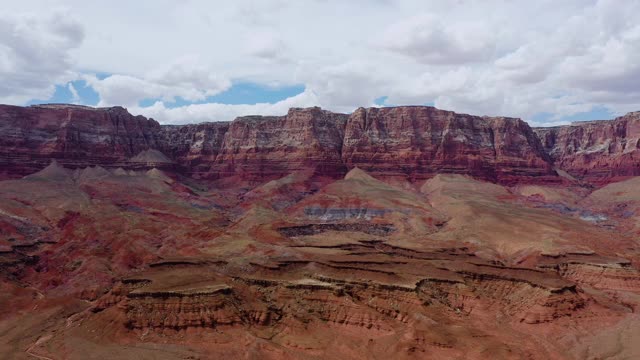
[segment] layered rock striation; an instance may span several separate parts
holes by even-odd
[[[556,170],[565,170],[574,177],[591,182],[607,182],[622,177],[640,174],[637,150],[640,137],[640,114],[632,113],[609,122],[591,122],[555,128],[532,128],[520,119],[500,117],[479,117],[422,106],[358,109],[352,114],[338,114],[316,108],[293,108],[285,116],[244,116],[233,121],[182,125],[161,125],[153,119],[131,115],[123,107],[101,108],[55,104],[24,107],[0,105],[0,177],[13,178],[30,174],[47,166],[53,158],[66,167],[85,167],[91,165],[140,169],[154,167],[173,170],[195,178],[217,179],[233,177],[250,180],[269,180],[302,170],[314,170],[317,174],[337,178],[356,166],[376,176],[414,181],[429,178],[438,173],[457,173],[504,184],[525,183],[557,183],[563,181]]]
[[[574,177],[593,183],[600,184],[622,179],[627,177],[640,175],[640,112],[633,112],[609,121],[600,121],[578,122],[571,125],[547,128],[534,128],[535,133],[539,136],[546,151],[554,162],[556,167],[564,170]]]
[[[123,107],[102,108],[68,105],[47,105],[23,107],[0,105],[0,172],[7,176],[29,174],[44,168],[54,159],[62,164],[77,167],[95,165],[112,165],[132,157],[145,150],[158,147],[157,138],[152,135],[160,130],[160,126],[156,121],[147,119],[142,116],[132,116]]]
[[[550,160],[532,129],[521,119],[498,117],[480,117],[440,110],[432,107],[407,107],[358,109],[350,117],[346,128],[343,149],[343,160],[348,167],[359,167],[373,174],[405,176],[411,179],[426,179],[438,173],[453,173],[468,174],[481,179],[504,183],[519,181],[550,181],[555,175]]]

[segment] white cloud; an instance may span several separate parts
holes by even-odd
[[[553,113],[551,121],[561,122],[568,116],[602,106],[615,113],[640,109],[640,30],[636,17],[640,10],[640,2],[632,0],[593,0],[539,1],[467,0],[451,1],[427,0],[343,1],[333,0],[294,2],[274,0],[213,3],[203,0],[191,0],[185,3],[146,0],[99,3],[76,0],[55,0],[71,9],[70,16],[55,20],[49,16],[50,2],[43,0],[27,0],[4,5],[7,13],[32,12],[33,17],[0,18],[0,101],[18,103],[50,94],[54,84],[65,84],[79,72],[100,95],[100,105],[123,105],[165,121],[193,122],[203,120],[227,119],[237,114],[287,112],[281,108],[290,103],[317,105],[336,111],[348,111],[359,106],[370,106],[376,98],[387,95],[389,104],[420,104],[434,101],[437,107],[475,114],[518,116],[529,120],[537,113]],[[273,104],[242,105],[202,104],[171,109],[170,103],[178,97],[198,102],[231,86],[230,79],[268,84],[304,84],[306,94]],[[162,99],[150,108],[138,108],[140,99]],[[102,80],[88,74],[95,73],[114,74]],[[67,20],[71,18],[80,19],[83,25]]]
[[[72,96],[72,103],[77,104],[80,102],[80,97],[77,91],[72,83],[70,82],[67,87]]]
[[[323,66],[316,63],[301,64],[298,70],[298,79],[304,83],[308,88],[316,94],[320,105],[336,111],[349,112],[360,106],[371,106],[374,99],[384,94],[379,92],[386,86],[388,80],[383,75],[376,72],[377,66],[367,61],[354,61],[341,64]]]
[[[55,84],[65,83],[76,76],[73,70],[73,62],[70,51],[80,45],[85,35],[82,26],[67,14],[55,12],[46,16],[24,15],[0,15],[0,102],[9,103],[23,103],[33,98],[46,99],[52,95],[55,89]]]
[[[382,40],[382,45],[392,51],[415,58],[418,61],[430,64],[440,64],[445,65],[481,62],[487,60],[492,54],[495,47],[492,32],[483,24],[477,22],[473,23],[465,22],[445,23],[436,14],[421,14],[402,20],[390,26],[384,34]]]
[[[256,57],[256,58],[268,61],[285,61],[287,60],[285,56],[286,47],[280,36],[275,32],[268,29],[257,29],[257,31],[251,33],[246,40],[246,51],[248,55]]]
[[[640,25],[621,32],[618,36],[612,37],[602,44],[596,44],[579,56],[567,58],[559,69],[560,77],[569,82],[572,86],[586,90],[593,90],[606,89],[610,91],[623,93],[634,92],[640,92],[638,84],[640,77]]]
[[[177,87],[201,89],[204,95],[209,96],[225,90],[231,85],[229,80],[218,75],[210,68],[202,63],[198,57],[193,56],[182,56],[175,61],[164,66],[157,68],[150,72],[148,78],[152,81],[170,87]]]
[[[85,81],[100,95],[100,106],[120,105],[125,106],[137,106],[141,100],[159,98],[166,102],[173,102],[178,97],[192,102],[205,100],[209,96],[222,92],[231,86],[231,80],[219,77],[205,66],[199,63],[195,57],[183,57],[165,66],[150,71],[145,79],[127,75],[112,75],[102,79],[92,75],[84,76]]]
[[[197,122],[224,121],[230,121],[239,116],[248,115],[285,115],[290,107],[307,107],[314,106],[318,104],[317,96],[311,91],[307,91],[273,104],[267,103],[260,103],[252,105],[235,105],[215,103],[195,104],[172,108],[167,107],[163,102],[159,101],[148,107],[131,107],[127,109],[133,114],[139,114],[159,120],[160,123],[171,124],[181,124]]]
[[[420,104],[433,101],[442,94],[459,93],[465,91],[469,86],[473,76],[473,70],[469,67],[461,67],[447,70],[440,73],[432,72],[427,72],[412,78],[402,81],[390,89],[390,95],[387,100],[388,103],[401,105],[402,104]]]

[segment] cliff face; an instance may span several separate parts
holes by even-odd
[[[314,168],[326,175],[343,175],[346,171],[341,159],[341,149],[347,115],[333,113],[315,108],[291,110],[286,116],[276,117],[248,116],[233,121],[176,126],[161,126],[154,120],[132,115],[120,107],[98,109],[69,105],[48,105],[28,107],[0,106],[0,163],[3,177],[16,177],[26,175],[42,169],[54,159],[66,167],[82,167],[93,165],[116,167],[145,167],[145,158],[137,155],[151,149],[159,151],[175,162],[174,166],[190,176],[214,179],[237,175],[247,178],[264,178],[282,176],[297,170]]]
[[[441,172],[468,174],[482,179],[504,183],[535,180],[541,182],[549,181],[556,177],[548,158],[535,134],[524,121],[517,119],[480,117],[440,110],[430,107],[399,107],[395,108],[381,108],[359,109],[351,115],[346,127],[343,151],[343,159],[348,167],[358,167],[375,174],[407,176],[411,179],[424,179]]]
[[[637,150],[640,137],[640,114],[633,113],[609,122],[593,122],[561,127],[532,129],[521,119],[498,117],[480,117],[440,110],[431,107],[361,108],[350,115],[333,113],[316,108],[292,109],[284,116],[249,116],[226,122],[161,126],[154,120],[129,114],[123,107],[93,108],[70,105],[48,105],[20,107],[2,105],[0,109],[0,177],[19,177],[43,169],[53,158],[66,167],[102,166],[132,168],[155,166],[171,167],[189,177],[216,179],[237,176],[243,179],[260,180],[276,178],[301,170],[314,170],[319,174],[332,177],[342,177],[350,168],[359,167],[379,177],[397,177],[412,180],[426,179],[438,173],[455,173],[466,174],[485,180],[507,184],[527,182],[544,183],[561,181],[553,168],[565,170],[575,177],[592,182],[606,182],[621,177],[640,174]],[[174,163],[157,162],[165,157]]]
[[[207,174],[218,155],[222,152],[222,148],[225,136],[229,129],[229,123],[226,122],[208,123],[180,126],[162,126],[159,133],[155,134],[160,140],[159,145],[161,151],[181,165],[182,169],[192,176],[202,176]]]
[[[123,161],[145,150],[157,147],[158,143],[154,135],[161,129],[157,121],[149,120],[142,116],[133,116],[121,107],[98,109],[79,106],[59,105],[20,107],[0,105],[0,177],[7,176],[25,175],[40,170],[49,164],[52,159],[57,159],[61,164],[70,166],[109,165]]]
[[[556,167],[565,170],[574,177],[597,184],[606,183],[627,177],[640,175],[640,112],[633,112],[609,121],[598,121],[577,123],[567,126],[548,128],[539,128],[533,129],[541,140],[544,147],[554,162]]]
[[[314,169],[324,175],[339,176],[345,174],[345,168],[341,161],[342,142],[347,115],[333,113],[316,108],[291,109],[286,116],[276,117],[265,117],[259,116],[241,117],[230,123],[228,131],[224,137],[221,151],[211,166],[208,176],[214,178],[238,175],[244,178],[268,178],[281,177],[297,170]]]

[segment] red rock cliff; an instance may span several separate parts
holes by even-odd
[[[97,109],[83,106],[63,105],[48,105],[23,107],[0,105],[0,177],[25,175],[40,170],[49,164],[52,159],[57,159],[61,164],[71,166],[110,165],[127,159],[147,149],[159,146],[154,135],[161,129],[157,121],[149,120],[142,116],[133,116],[121,107]]]
[[[535,181],[539,182],[558,181],[555,173],[551,168],[548,157],[531,128],[521,119],[497,117],[480,117],[440,110],[432,107],[359,108],[350,117],[346,128],[343,149],[343,159],[349,168],[357,166],[371,173],[389,176],[405,176],[411,179],[426,179],[438,173],[462,173],[487,180],[508,183],[520,181]]]
[[[535,131],[541,140],[545,149],[550,155],[556,167],[566,171],[573,176],[587,182],[601,184],[622,179],[626,177],[640,175],[640,112],[633,112],[609,121],[601,121],[581,122],[566,126],[547,128],[536,128]]]
[[[633,113],[609,122],[591,122],[562,127],[533,129],[523,120],[511,118],[470,116],[423,106],[359,109],[350,115],[333,113],[316,108],[292,109],[284,116],[243,116],[231,122],[216,122],[178,126],[174,125],[161,126],[154,120],[129,114],[123,107],[93,108],[71,105],[47,105],[23,107],[1,105],[0,110],[0,177],[19,177],[42,169],[53,159],[68,167],[82,167],[90,165],[137,167],[145,158],[146,150],[158,151],[175,163],[174,167],[188,176],[217,179],[236,175],[246,179],[264,180],[282,176],[298,170],[313,169],[324,175],[338,177],[357,166],[379,177],[398,177],[416,180],[428,178],[437,173],[462,173],[486,180],[508,184],[519,182],[560,182],[552,167],[565,170],[574,176],[588,181],[603,182],[622,177],[640,174],[637,151],[640,134],[640,113]],[[163,158],[154,153],[153,158]]]
[[[286,116],[273,117],[251,116],[237,118],[231,123],[222,143],[220,152],[211,166],[208,174],[213,178],[239,175],[245,178],[268,178],[281,177],[298,170],[313,169],[329,176],[340,176],[346,172],[341,159],[341,151],[347,115],[328,112],[316,107],[304,109],[291,109]]]

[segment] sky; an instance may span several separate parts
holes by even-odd
[[[519,117],[537,126],[559,125],[578,120],[609,119],[640,108],[640,0],[540,0],[536,1],[474,0],[296,0],[224,1],[186,0],[86,1],[74,0],[0,0],[0,103],[20,105],[60,102],[97,106],[124,106],[131,112],[173,124],[231,120],[240,115],[282,115],[291,107],[319,106],[336,112],[350,112],[359,107],[411,105],[429,105],[448,110],[479,115]]]

